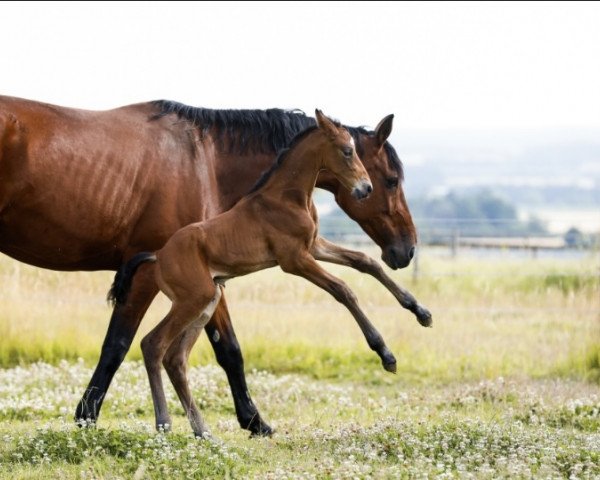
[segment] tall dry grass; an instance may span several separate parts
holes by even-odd
[[[555,374],[583,376],[597,375],[600,334],[600,303],[599,260],[597,254],[580,260],[517,259],[507,254],[496,258],[478,259],[465,256],[452,259],[440,252],[424,249],[419,259],[421,276],[415,284],[410,269],[389,274],[409,289],[434,313],[434,329],[421,328],[411,314],[398,306],[392,296],[372,278],[346,268],[330,265],[325,267],[346,281],[356,293],[365,311],[381,332],[398,358],[400,378],[414,380],[432,376],[445,380],[513,375],[540,376]],[[350,314],[329,296],[304,280],[272,269],[227,282],[226,294],[236,331],[245,355],[247,368],[303,372],[318,377],[358,377],[375,381],[390,381],[381,369],[376,355],[370,351]],[[0,256],[0,280],[4,287],[0,292],[0,365],[6,366],[40,359],[53,362],[63,358],[82,358],[91,363],[97,359],[111,312],[105,300],[106,292],[112,281],[113,272],[69,273],[41,270]],[[140,359],[139,340],[168,310],[169,302],[162,295],[155,300],[143,323],[128,358]],[[192,363],[214,362],[214,356],[204,337],[192,355]]]

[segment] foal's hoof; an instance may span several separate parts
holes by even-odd
[[[170,433],[172,429],[172,424],[170,420],[169,422],[159,423],[158,422],[155,426],[156,430],[158,433]]]
[[[391,363],[382,362],[383,364],[384,369],[387,371],[395,374],[397,371],[397,364],[395,360],[393,361],[395,362]]]
[[[386,347],[385,350],[381,356],[383,368],[387,371],[392,373],[396,373],[397,367],[397,363],[395,357]]]
[[[415,314],[420,325],[424,327],[431,327],[433,322],[431,313],[425,308],[420,306],[418,306],[416,311]]]

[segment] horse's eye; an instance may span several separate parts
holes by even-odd
[[[399,182],[399,178],[397,177],[390,177],[386,179],[386,187],[390,189],[396,188],[397,187]]]
[[[344,147],[341,149],[344,156],[348,158],[352,156],[353,151],[352,147]]]

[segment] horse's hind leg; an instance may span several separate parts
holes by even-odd
[[[243,356],[232,325],[224,294],[209,323],[205,327],[209,340],[214,350],[219,365],[225,370],[230,386],[239,423],[241,427],[250,431],[253,436],[270,436],[274,431],[262,418],[250,396],[245,377]]]
[[[129,349],[143,316],[159,290],[154,277],[154,265],[142,265],[134,277],[131,290],[126,304],[121,306],[117,305],[114,309],[102,348],[100,359],[88,386],[76,409],[75,420],[80,421],[96,421],[98,417],[105,395],[114,376]]]
[[[200,413],[193,399],[187,376],[189,355],[201,332],[203,327],[209,320],[218,304],[222,293],[221,288],[217,288],[216,294],[202,313],[199,318],[193,321],[173,342],[167,351],[163,360],[163,364],[176,391],[194,432],[196,435],[201,436],[206,432]]]

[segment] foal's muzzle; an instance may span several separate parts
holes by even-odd
[[[372,185],[369,181],[363,180],[358,182],[354,188],[353,188],[351,193],[353,197],[359,200],[366,198],[373,190]]]

